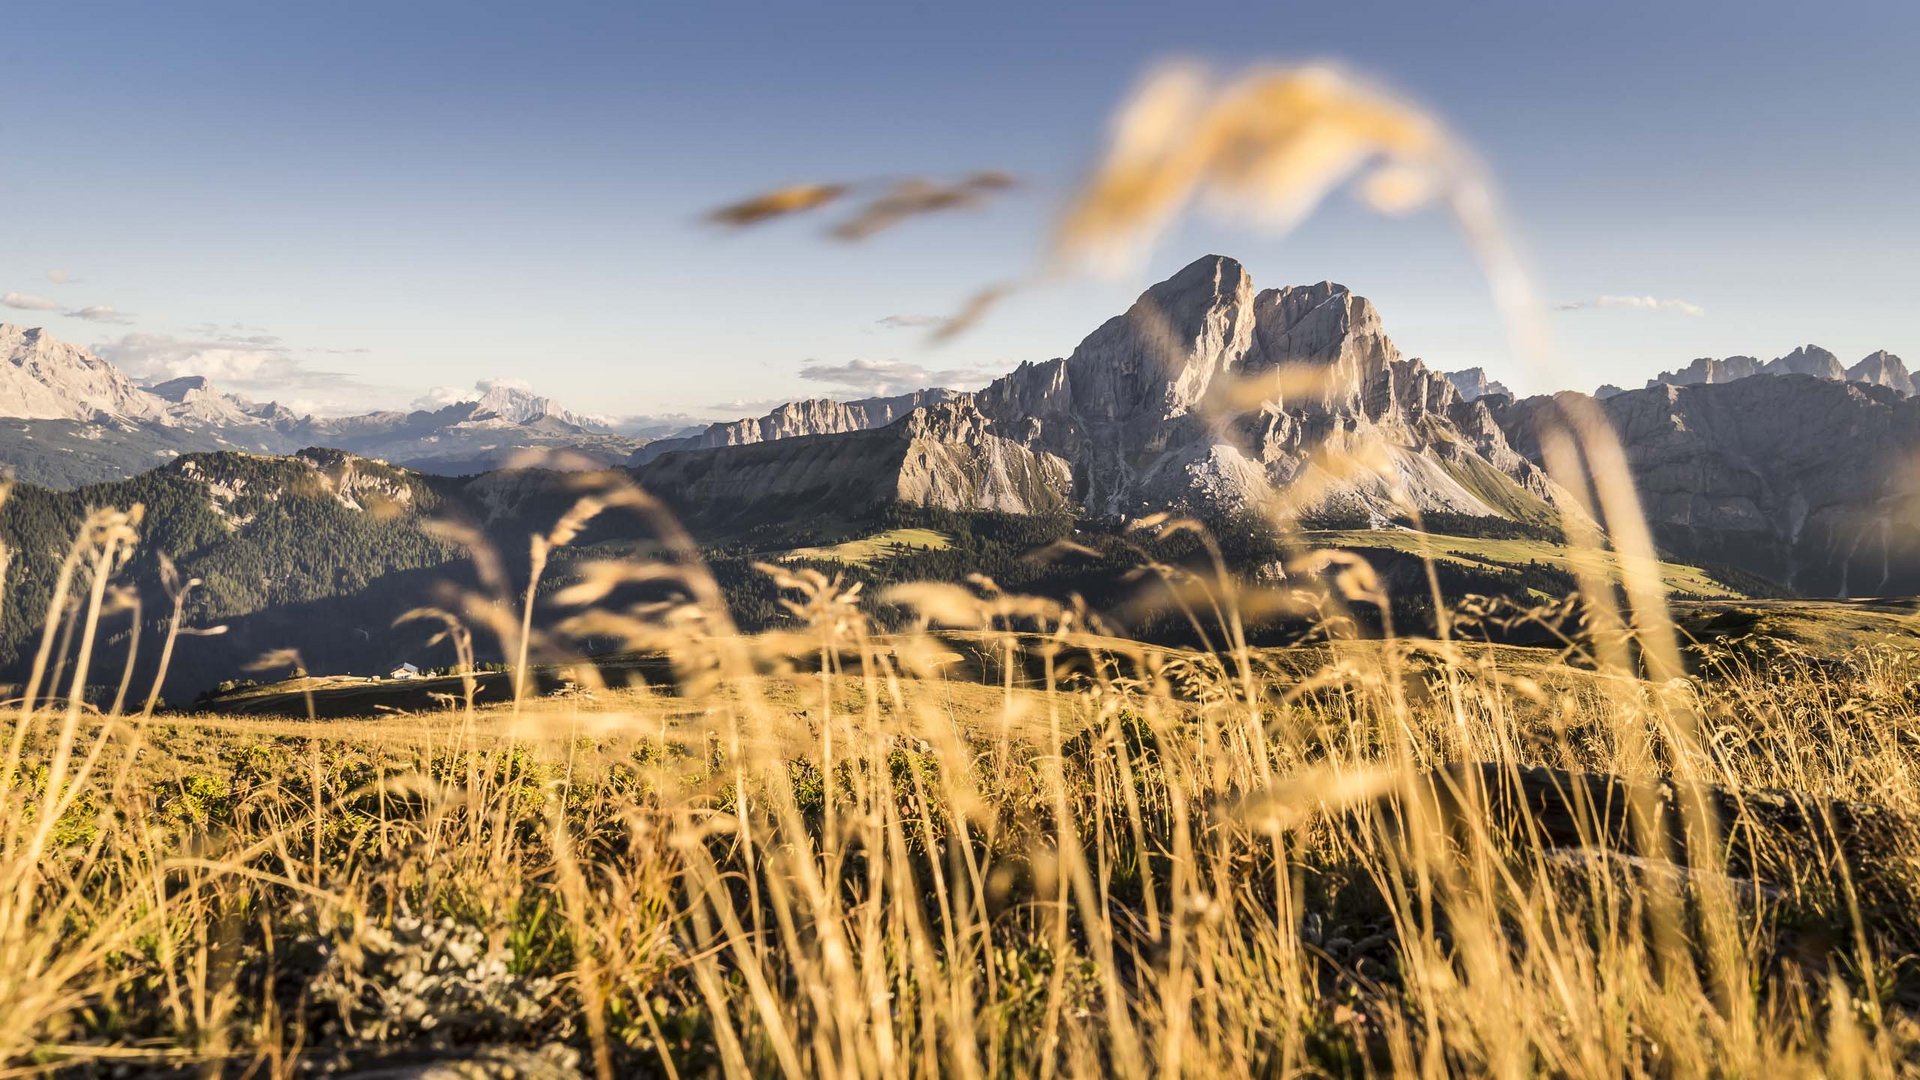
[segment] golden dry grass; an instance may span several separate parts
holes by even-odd
[[[1559,612],[1508,613],[1450,601],[1436,640],[1348,641],[1355,609],[1389,602],[1365,560],[1299,543],[1282,583],[1257,589],[1231,574],[1146,567],[1212,648],[1168,651],[1105,636],[1078,605],[1003,593],[988,581],[920,583],[874,599],[814,571],[767,567],[789,598],[789,628],[739,635],[688,537],[643,493],[609,483],[521,554],[492,552],[471,532],[443,531],[475,552],[481,588],[456,610],[411,613],[472,661],[478,633],[514,661],[510,704],[478,709],[467,690],[436,714],[331,723],[158,717],[128,706],[99,719],[82,707],[97,627],[115,611],[114,581],[138,537],[138,514],[96,513],[72,547],[25,702],[7,711],[12,747],[0,770],[0,1055],[14,1072],[119,1068],[271,1077],[459,1058],[503,1075],[1074,1076],[1554,1075],[1559,1076],[1902,1075],[1920,1050],[1915,653],[1893,642],[1823,654],[1746,639],[1681,650],[1654,550],[1611,429],[1576,409],[1544,437],[1581,588]],[[1129,241],[1209,190],[1291,215],[1382,154],[1392,166],[1369,190],[1386,207],[1430,190],[1461,219],[1528,349],[1527,297],[1483,194],[1442,129],[1409,108],[1320,69],[1256,72],[1217,91],[1184,74],[1151,83],[1062,230],[1075,252]],[[679,692],[644,695],[585,682],[571,699],[537,699],[531,668],[586,633],[667,658]],[[659,555],[585,563],[533,618],[547,557],[615,504],[655,517]],[[1569,644],[1560,652],[1468,647],[1453,639],[1482,619],[1558,617]],[[1240,615],[1255,608],[1317,617],[1328,642],[1284,654],[1249,648]],[[822,204],[839,193],[797,188],[731,210],[742,223]],[[918,625],[882,639],[870,618],[876,601],[907,607]],[[618,601],[636,583],[667,588],[672,600]],[[503,571],[507,557],[531,561],[524,584]],[[1141,529],[1200,529],[1157,515]]]

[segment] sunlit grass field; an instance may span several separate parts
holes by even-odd
[[[1582,551],[1545,540],[1517,538],[1484,538],[1429,534],[1406,529],[1315,531],[1304,533],[1304,542],[1318,546],[1402,551],[1460,565],[1521,568],[1536,564],[1560,570],[1574,570],[1578,560],[1585,560],[1602,574],[1617,575],[1616,557],[1609,551]],[[1662,560],[1657,564],[1663,586],[1672,593],[1711,598],[1736,597],[1740,594],[1696,567]]]
[[[1164,650],[1089,632],[1073,608],[975,586],[913,586],[887,598],[964,632],[872,634],[860,605],[815,571],[786,571],[794,629],[745,638],[682,622],[670,644],[671,687],[582,679],[488,707],[451,702],[348,719],[308,719],[337,688],[313,679],[282,688],[287,717],[96,715],[77,704],[16,711],[3,829],[6,1056],[18,1068],[274,1075],[454,1062],[481,1075],[836,1075],[1899,1074],[1920,1047],[1914,693],[1920,653],[1894,639],[1831,653],[1752,634],[1694,650],[1691,675],[1661,682],[1605,670],[1587,645],[1530,650],[1432,640],[1340,641],[1283,649]],[[1228,598],[1232,583],[1191,580],[1179,592]]]
[[[1277,568],[1140,566],[1142,590],[1192,629],[1193,650],[1128,641],[1080,601],[1008,593],[986,577],[897,585],[871,596],[831,572],[888,550],[869,540],[762,567],[786,597],[784,625],[740,634],[696,546],[642,491],[594,490],[526,549],[499,552],[448,526],[476,558],[473,594],[405,616],[460,655],[460,670],[402,701],[320,678],[240,694],[276,717],[159,712],[157,690],[92,666],[102,628],[126,617],[118,576],[140,541],[137,512],[95,511],[66,555],[27,686],[7,707],[0,781],[0,1055],[11,1075],[737,1076],[1902,1076],[1920,1055],[1920,659],[1906,610],[1763,603],[1691,616],[1669,593],[1720,594],[1658,556],[1612,428],[1577,405],[1540,442],[1566,544],[1298,532],[1313,492],[1289,489],[1264,510],[1292,550]],[[1365,163],[1363,197],[1382,210],[1441,201],[1463,228],[1522,351],[1539,350],[1530,293],[1471,160],[1425,115],[1320,68],[1259,70],[1219,87],[1180,71],[1150,82],[1118,122],[1114,150],[1060,223],[1065,254],[1090,255],[1140,239],[1200,194],[1290,221]],[[1357,548],[1403,543],[1427,560],[1559,560],[1577,591],[1522,601],[1443,595],[1431,561],[1432,636],[1378,634],[1395,599]],[[570,564],[564,580],[544,581],[551,554],[616,505],[659,517],[659,542]],[[1221,405],[1330,391],[1327,373],[1282,370],[1225,387]],[[815,183],[731,207],[740,224],[812,208],[842,190]],[[582,661],[560,678],[567,642],[588,638],[645,659],[646,672]],[[1251,616],[1308,622],[1305,645],[1255,649],[1244,629]],[[186,583],[171,576],[161,667],[183,641]],[[1350,461],[1316,460],[1319,475],[1360,476],[1382,460],[1356,435]],[[1531,649],[1473,643],[1525,624],[1558,645]],[[1200,522],[1152,513],[1130,529],[1207,534]],[[506,660],[505,671],[476,674],[477,638]]]

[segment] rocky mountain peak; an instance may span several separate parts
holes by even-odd
[[[1861,382],[1890,388],[1904,395],[1912,396],[1916,391],[1915,381],[1901,358],[1883,349],[1869,354],[1846,372],[1846,379],[1851,382]]]
[[[496,381],[487,386],[481,397],[472,403],[469,422],[501,421],[518,425],[530,425],[545,420],[586,430],[595,426],[589,418],[561,407],[551,399],[537,394],[527,387],[502,381]]]
[[[147,386],[146,391],[170,402],[179,403],[185,401],[189,396],[213,391],[210,381],[204,375],[190,375]]]
[[[1816,345],[1808,344],[1797,348],[1791,352],[1768,363],[1763,370],[1766,374],[1802,374],[1837,381],[1846,381],[1846,370],[1833,353]]]
[[[1721,384],[1763,373],[1768,367],[1752,356],[1736,355],[1723,358],[1702,357],[1694,359],[1687,367],[1658,375],[1648,380],[1647,386],[1676,385]]]
[[[90,421],[102,416],[133,420],[157,419],[162,413],[161,404],[134,385],[120,370],[85,349],[59,340],[42,329],[0,323],[0,415],[28,419],[56,419]]]
[[[1235,366],[1247,351],[1253,335],[1253,285],[1241,263],[1225,256],[1207,255],[1145,291],[1126,313],[1112,318],[1085,338],[1065,362],[1075,404],[1090,420],[1171,420],[1189,414],[1216,378]]]
[[[1484,369],[1479,366],[1462,370],[1445,373],[1445,377],[1454,387],[1462,401],[1472,401],[1491,395],[1513,396],[1511,390],[1502,383],[1489,379]]]

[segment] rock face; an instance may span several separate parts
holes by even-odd
[[[636,451],[628,464],[638,466],[671,451],[753,444],[787,438],[858,431],[887,426],[918,408],[951,400],[956,396],[952,391],[935,388],[892,397],[840,402],[824,399],[814,399],[785,403],[763,416],[713,424],[695,435],[654,441]]]
[[[1105,322],[1065,358],[1026,363],[978,392],[910,412],[887,428],[780,437],[788,429],[836,428],[863,422],[849,407],[798,402],[757,421],[715,426],[692,444],[642,450],[639,479],[684,506],[780,501],[815,506],[897,500],[956,509],[1029,511],[1073,504],[1095,515],[1129,518],[1172,508],[1213,515],[1274,508],[1297,516],[1384,522],[1414,509],[1469,515],[1536,519],[1549,515],[1552,489],[1539,469],[1512,449],[1483,403],[1464,400],[1448,378],[1399,355],[1371,302],[1334,283],[1260,291],[1234,259],[1208,255],[1146,291],[1128,311]]]
[[[994,433],[990,421],[968,401],[919,407],[886,428],[667,452],[637,469],[639,483],[689,514],[708,520],[780,520],[799,514],[837,520],[893,501],[958,510],[985,510],[1019,514],[1053,513],[1068,508],[1072,470],[1063,460]]]
[[[1797,348],[1793,351],[1768,363],[1762,373],[1773,375],[1800,374],[1836,381],[1846,381],[1846,370],[1833,353],[1821,347],[1809,344]]]
[[[204,376],[185,376],[142,388],[92,352],[57,340],[43,330],[0,324],[0,418],[0,462],[25,481],[61,487],[127,478],[184,454],[229,450],[286,455],[307,446],[329,446],[445,475],[471,474],[525,461],[531,454],[548,467],[606,467],[624,463],[645,439],[612,433],[594,419],[570,411],[522,387],[495,382],[479,399],[433,410],[377,412],[348,417],[301,416],[275,403],[259,403],[217,390]]]
[[[1545,515],[1551,488],[1539,470],[1508,448],[1503,432],[1476,402],[1465,402],[1447,378],[1399,355],[1371,302],[1332,282],[1256,292],[1244,268],[1232,259],[1208,255],[1147,291],[1128,312],[1107,322],[1064,359],[1023,365],[974,396],[981,410],[1003,432],[1073,463],[1076,499],[1092,514],[1122,517],[1182,508],[1213,515],[1274,506],[1292,514],[1386,520],[1404,513],[1403,502],[1419,509],[1482,516]]]
[[[160,402],[137,387],[117,368],[83,349],[55,339],[45,331],[0,323],[0,415],[20,418],[87,421],[99,419],[158,420],[164,413]]]
[[[1463,401],[1471,401],[1490,395],[1513,396],[1512,392],[1503,384],[1497,381],[1489,380],[1484,369],[1480,367],[1476,367],[1447,373],[1446,377],[1454,386]]]
[[[1768,367],[1754,357],[1737,355],[1724,358],[1696,358],[1685,368],[1662,374],[1648,381],[1648,386],[1714,384],[1725,383],[1759,374]]]
[[[1660,385],[1607,398],[1602,405],[1620,436],[1650,525],[1661,545],[1683,558],[1757,572],[1803,594],[1859,596],[1920,591],[1920,479],[1913,466],[1920,458],[1920,401],[1888,388],[1803,375],[1740,379],[1726,384]],[[1532,434],[1542,416],[1556,407],[1553,399],[1533,398],[1506,408],[1499,417],[1517,446],[1535,455]]]
[[[1844,368],[1833,353],[1816,345],[1804,345],[1785,355],[1764,363],[1751,356],[1732,356],[1724,358],[1697,358],[1684,368],[1664,373],[1649,380],[1646,386],[1720,384],[1760,375],[1805,375],[1826,380],[1844,382],[1862,382],[1895,390],[1903,395],[1913,395],[1916,386],[1901,359],[1883,350],[1870,354],[1851,368]],[[1603,399],[1612,395],[1604,391],[1619,389],[1609,386],[1597,391],[1595,396]]]
[[[1884,350],[1879,350],[1869,355],[1847,370],[1846,377],[1848,381],[1886,387],[1903,395],[1912,396],[1916,390],[1916,385],[1909,371],[1900,358]]]

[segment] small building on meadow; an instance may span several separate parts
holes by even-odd
[[[392,669],[388,674],[388,679],[412,679],[421,677],[422,672],[417,666],[410,663],[403,662]]]

